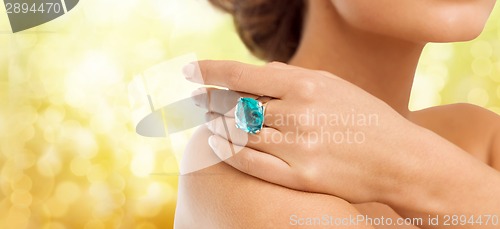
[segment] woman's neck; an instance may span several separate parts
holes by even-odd
[[[317,1],[318,4],[310,4],[304,26],[302,41],[296,53],[289,63],[293,65],[330,72],[356,85],[382,100],[405,117],[409,114],[408,105],[415,70],[424,45],[404,41],[358,30],[344,23],[333,7],[330,1]]]

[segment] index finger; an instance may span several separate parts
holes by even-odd
[[[263,95],[277,98],[281,98],[292,89],[292,82],[295,81],[290,79],[294,75],[288,70],[269,67],[261,67],[233,61],[202,60],[204,61],[197,61],[200,71],[196,71],[196,67],[194,63],[189,64],[184,68],[184,72],[186,79],[196,83],[225,87],[231,90],[249,93],[261,96]]]

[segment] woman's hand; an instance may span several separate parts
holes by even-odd
[[[194,66],[186,67],[185,71],[188,79],[194,82],[225,87],[240,93],[236,94],[229,91],[208,88],[206,96],[195,96],[197,104],[207,108],[211,113],[209,128],[215,135],[210,138],[209,143],[218,156],[234,167],[244,172],[270,182],[296,189],[339,196],[353,202],[380,201],[382,193],[390,193],[400,181],[404,169],[413,169],[415,163],[424,162],[418,156],[402,151],[402,144],[406,144],[405,136],[417,133],[416,128],[385,103],[350,83],[329,73],[304,69],[279,63],[273,63],[263,67],[258,67],[231,61],[199,61],[201,74],[193,74]],[[234,107],[239,96],[256,98],[261,95],[274,98],[267,102],[264,127],[259,134],[248,134],[235,127],[234,113],[228,110]],[[216,117],[225,115],[224,119]]]
[[[406,120],[385,103],[355,86],[329,73],[304,69],[278,63],[273,63],[263,67],[258,67],[231,61],[199,61],[200,73],[196,73],[194,64],[185,68],[186,77],[194,82],[225,87],[231,90],[204,89],[208,92],[195,96],[195,102],[208,110],[209,129],[215,134],[209,138],[209,143],[216,154],[227,163],[243,172],[273,183],[299,190],[330,194],[354,203],[375,201],[387,204],[404,217],[420,217],[439,216],[441,223],[449,215],[463,215],[470,218],[490,215],[500,217],[500,204],[500,177],[498,172],[474,158],[459,148],[429,130],[417,126]],[[235,127],[234,111],[230,111],[240,96],[256,98],[263,95],[273,97],[267,104],[264,127],[259,134],[248,134]],[[484,225],[480,228],[496,228],[500,223]],[[455,225],[476,228],[476,224]]]

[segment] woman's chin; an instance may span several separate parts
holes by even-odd
[[[443,14],[437,18],[429,29],[430,38],[431,38],[430,42],[455,42],[468,41],[472,40],[476,38],[481,34],[484,29],[486,24],[489,17],[489,12],[480,13],[476,11],[470,10],[465,11],[460,11],[453,13],[449,13]]]
[[[441,33],[434,36],[432,36],[428,39],[426,39],[430,42],[442,43],[455,42],[463,42],[473,40],[478,37],[481,33],[482,31],[482,27],[481,29],[473,30],[468,29],[470,30],[459,31],[455,29],[456,30],[450,31],[444,31]]]
[[[435,24],[434,27],[426,31],[424,30],[420,32],[420,39],[425,41],[432,42],[437,42],[441,43],[450,42],[458,42],[469,41],[474,39],[478,37],[482,32],[486,24],[486,20],[472,20],[466,21],[460,20],[462,21],[448,22],[439,24]]]

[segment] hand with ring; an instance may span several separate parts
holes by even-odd
[[[410,122],[382,101],[354,85],[330,73],[295,67],[280,63],[272,63],[261,67],[230,61],[198,61],[200,73],[195,73],[193,64],[184,69],[187,80],[202,84],[224,87],[230,90],[206,88],[202,96],[195,96],[196,103],[208,110],[208,127],[214,134],[209,139],[209,144],[217,155],[226,163],[241,171],[266,181],[294,189],[338,196],[352,203],[359,203],[377,201],[394,207],[419,211],[425,208],[431,212],[435,209],[441,210],[440,203],[451,203],[441,185],[445,183],[450,187],[463,185],[462,180],[449,180],[465,162],[472,168],[484,171],[484,165],[476,163],[467,153],[433,133]],[[476,179],[473,174],[458,172],[464,178]],[[418,204],[413,202],[419,197],[428,200]]]
[[[413,131],[412,126],[385,103],[346,81],[328,73],[304,69],[275,62],[264,67],[258,67],[230,61],[199,61],[201,75],[187,75],[188,79],[194,82],[225,87],[239,94],[223,90],[207,88],[206,98],[197,96],[197,104],[208,109],[210,118],[209,128],[214,134],[208,141],[216,154],[227,163],[244,172],[267,181],[296,189],[325,193],[342,197],[353,202],[373,201],[378,198],[374,194],[374,190],[390,189],[379,185],[394,182],[395,176],[388,167],[402,166],[401,163],[386,163],[390,160],[404,160],[394,156],[407,157],[389,149],[393,148],[398,150],[398,137]],[[261,101],[265,95],[268,101]],[[384,163],[388,166],[379,166]]]

